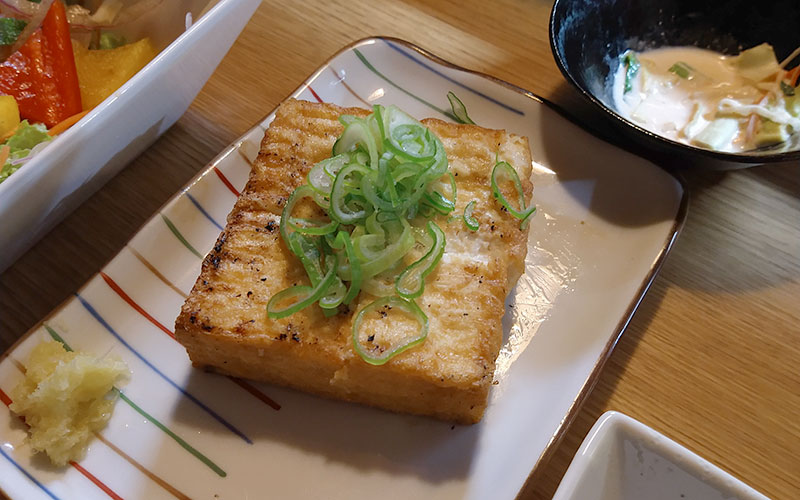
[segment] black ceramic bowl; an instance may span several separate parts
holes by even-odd
[[[695,46],[733,55],[744,49],[766,42],[773,46],[779,62],[800,45],[800,0],[556,0],[550,18],[550,42],[557,64],[567,80],[592,102],[601,108],[625,137],[634,140],[658,155],[674,159],[673,163],[721,169],[740,168],[764,163],[800,160],[800,150],[780,152],[765,150],[743,153],[727,153],[711,151],[675,142],[648,131],[619,116],[614,110],[609,75],[617,68],[619,55],[628,49],[639,51],[665,46]]]

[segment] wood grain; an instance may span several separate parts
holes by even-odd
[[[722,174],[703,172],[686,172],[692,198],[687,224],[675,248],[605,368],[596,387],[550,461],[534,473],[520,496],[525,499],[550,499],[580,442],[596,419],[607,409],[620,410],[668,435],[773,498],[800,498],[800,255],[800,165],[790,163]],[[549,0],[335,1],[282,2],[266,0],[188,111],[167,133],[5,272],[0,279],[0,350],[4,350],[51,310],[66,299],[118,251],[148,217],[224,147],[279,103],[306,77],[345,44],[372,34],[404,38],[458,65],[488,73],[539,94],[593,125],[601,124],[599,115],[564,81],[553,60],[548,41]]]

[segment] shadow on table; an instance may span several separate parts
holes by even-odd
[[[774,188],[787,195],[796,198],[800,201],[800,162],[787,163],[777,164],[754,168],[747,173],[767,183]]]
[[[800,230],[795,218],[800,206],[800,165],[769,165],[725,173],[696,172],[686,175],[692,190],[692,203],[688,220],[669,260],[677,271],[670,274],[670,280],[676,286],[708,292],[731,294],[773,287],[788,282],[796,281],[800,276],[796,263],[800,250]]]

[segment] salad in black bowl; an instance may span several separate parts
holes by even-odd
[[[603,111],[624,137],[664,158],[671,163],[724,169],[800,159],[800,51],[799,10],[795,1],[780,0],[762,5],[738,0],[700,2],[684,0],[556,0],[551,14],[550,39],[556,62],[567,80]]]

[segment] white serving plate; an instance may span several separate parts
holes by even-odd
[[[259,0],[165,0],[156,11],[145,15],[132,31],[124,32],[132,39],[149,36],[160,53],[145,67],[113,94],[0,185],[0,255],[0,272],[6,269],[34,243],[151,144],[183,114],[228,50],[259,4]],[[195,22],[186,30],[188,12]]]
[[[601,416],[587,435],[562,480],[552,500],[689,500],[768,500],[765,496],[702,458],[640,422],[624,414],[612,411]]]
[[[592,137],[539,98],[503,82],[454,67],[420,49],[399,40],[371,38],[341,50],[293,93],[294,97],[353,106],[393,102],[417,117],[443,116],[449,89],[458,92],[476,123],[529,136],[532,147],[534,198],[539,213],[531,223],[526,272],[509,298],[504,341],[487,414],[480,424],[464,427],[332,401],[266,385],[239,386],[232,380],[193,369],[182,347],[169,336],[177,314],[200,269],[201,259],[214,243],[246,179],[272,113],[221,154],[202,173],[158,212],[102,271],[12,349],[0,365],[0,389],[8,392],[22,376],[20,368],[31,348],[53,330],[74,348],[122,356],[134,374],[123,391],[132,403],[119,401],[110,424],[79,465],[122,497],[143,498],[266,498],[514,498],[535,466],[556,443],[594,383],[600,369],[662,263],[685,218],[687,197],[680,183],[659,167]],[[0,488],[12,498],[46,498],[45,489],[60,498],[103,498],[106,494],[75,467],[53,470],[27,448],[24,428],[10,411],[0,411]],[[279,412],[254,394],[268,395],[281,405]],[[192,456],[172,435],[182,439],[198,453]]]

